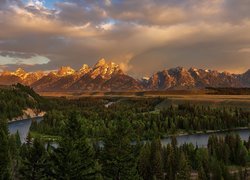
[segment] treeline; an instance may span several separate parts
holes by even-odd
[[[225,138],[214,136],[209,137],[208,148],[198,148],[191,144],[185,144],[179,147],[175,137],[173,137],[171,143],[166,146],[162,146],[159,139],[155,138],[150,142],[146,143],[142,143],[141,139],[137,136],[129,122],[124,120],[117,120],[109,130],[105,132],[105,135],[102,141],[95,139],[89,139],[85,127],[84,120],[78,112],[71,112],[66,115],[60,130],[61,138],[55,147],[49,142],[45,143],[38,139],[32,139],[28,136],[25,144],[21,145],[19,136],[9,136],[7,130],[7,124],[2,121],[0,128],[0,179],[30,179],[34,180],[47,179],[93,179],[138,180],[142,179],[149,180],[157,179],[178,180],[190,179],[191,175],[201,180],[212,179],[216,180],[219,179],[248,179],[247,170],[243,169],[230,170],[227,165],[235,165],[244,166],[249,163],[250,143],[250,139],[246,142],[242,142],[238,135],[229,134]]]
[[[28,108],[38,109],[42,109],[45,103],[45,100],[33,91],[30,87],[21,85],[22,84],[16,84],[18,85],[14,85],[7,88],[1,88],[0,91],[0,119],[6,119],[10,120],[15,117],[17,117],[23,115],[23,110],[27,109]]]
[[[117,121],[126,120],[133,129],[136,135],[145,139],[151,139],[155,137],[163,137],[170,134],[174,134],[183,132],[190,133],[200,132],[200,131],[234,129],[240,127],[249,127],[250,121],[250,113],[239,108],[214,108],[202,106],[186,104],[175,106],[171,106],[163,110],[155,111],[155,106],[160,103],[163,99],[159,98],[145,99],[126,99],[117,102],[106,108],[104,106],[108,101],[101,98],[85,98],[83,99],[73,100],[61,99],[51,100],[52,107],[48,110],[43,122],[36,124],[32,124],[31,130],[36,131],[42,134],[58,135],[59,129],[62,125],[68,110],[73,109],[79,111],[85,125],[88,137],[91,138],[102,138],[105,136],[105,132],[112,128]]]
[[[240,167],[245,166],[249,160],[250,142],[250,136],[248,142],[242,142],[238,135],[229,134],[224,137],[220,137],[214,135],[209,138],[208,148],[200,148],[196,147],[192,144],[185,144],[179,147],[175,137],[172,138],[171,143],[166,146],[162,147],[160,139],[154,139],[153,141],[142,146],[138,162],[138,169],[142,177],[147,180],[156,179],[190,179],[192,172],[194,178],[203,180],[210,179],[218,180],[223,179],[227,180],[234,179],[245,179],[249,178],[248,170],[237,169],[234,171],[228,168],[229,165],[237,165]],[[230,149],[226,148],[230,147]]]
[[[238,88],[222,87],[208,87],[206,88],[209,92],[206,94],[210,94],[225,95],[250,95],[250,88]]]
[[[193,131],[191,130],[198,131],[215,130],[232,129],[238,127],[248,127],[250,122],[250,113],[239,108],[212,108],[209,106],[206,107],[202,106],[185,104],[175,107],[171,107],[161,111],[159,117],[162,124],[158,123],[157,126],[161,127],[165,127],[166,130],[171,129],[174,131],[180,129],[184,129],[187,131]]]

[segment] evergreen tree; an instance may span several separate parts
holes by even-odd
[[[179,167],[178,178],[178,179],[183,180],[189,180],[190,178],[190,167],[187,159],[184,153],[182,152],[180,156]]]
[[[9,148],[11,159],[11,170],[12,178],[17,179],[18,175],[18,171],[20,160],[20,153],[21,143],[19,134],[18,132],[15,134],[10,136],[9,139]]]
[[[151,144],[151,156],[150,160],[151,164],[151,174],[155,176],[158,179],[162,179],[163,177],[163,167],[162,156],[162,152],[161,148],[162,150],[160,139],[154,139]]]
[[[0,119],[0,179],[2,179],[6,180],[11,179],[11,172],[10,174],[11,168],[11,162],[9,148],[8,132],[7,125],[6,121]]]
[[[222,179],[222,169],[219,161],[215,159],[212,159],[211,166],[212,179],[214,180],[218,180]]]
[[[67,121],[66,119],[65,125],[62,130],[62,138],[59,143],[59,147],[55,149],[51,156],[52,162],[53,160],[54,175],[56,179],[77,179],[75,180],[82,179],[95,179],[95,169],[96,164],[95,164],[93,147],[91,146],[86,137],[81,121],[77,112],[71,112]]]
[[[232,178],[231,174],[230,174],[227,166],[221,162],[220,164],[222,172],[222,175],[223,179],[228,180],[232,179]]]
[[[166,168],[165,170],[167,174],[167,179],[171,180],[175,180],[176,178],[176,169],[174,169],[175,163],[175,159],[173,147],[169,144],[167,146],[167,153],[168,155]]]
[[[32,138],[30,132],[29,132],[26,138],[26,142],[25,143],[28,147],[32,145]]]
[[[250,152],[250,136],[249,136],[247,144],[247,148]]]
[[[210,179],[210,173],[209,162],[209,158],[207,149],[201,148],[196,150],[196,157],[195,162],[196,160],[197,167],[194,168],[198,169],[199,180],[200,179],[205,180]]]
[[[171,139],[171,145],[173,149],[173,153],[174,161],[172,163],[172,167],[174,178],[176,177],[177,172],[179,168],[178,166],[179,158],[178,145],[177,147],[178,143],[177,140],[175,136],[174,135]]]
[[[241,143],[239,151],[237,156],[239,156],[237,158],[238,164],[245,166],[247,161],[248,153],[247,148],[242,144]]]
[[[144,180],[151,180],[152,174],[150,173],[151,171],[151,163],[150,159],[151,153],[151,147],[149,143],[145,144],[142,148],[139,156],[138,165],[138,170],[141,177],[143,177]]]
[[[42,143],[40,139],[34,139],[33,144],[31,145],[24,144],[22,148],[21,158],[21,162],[20,175],[22,179],[38,180],[43,179],[48,179],[46,178],[47,176],[45,172],[44,173],[46,166],[46,153],[44,144]]]
[[[205,172],[203,167],[201,165],[198,169],[198,179],[201,180],[208,180],[208,179]]]
[[[137,154],[135,154],[135,150],[136,146],[131,144],[132,140],[131,136],[132,132],[128,122],[126,121],[118,121],[115,126],[104,139],[104,148],[102,154],[103,174],[105,179],[111,179],[118,180],[122,179],[127,180],[134,180],[139,179],[138,172],[136,167],[137,161]]]

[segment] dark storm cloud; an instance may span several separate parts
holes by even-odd
[[[47,70],[55,69],[63,65],[69,65],[77,69],[84,63],[92,65],[99,59],[103,57],[121,64],[124,69],[137,76],[163,69],[178,66],[208,68],[238,72],[244,71],[250,67],[250,1],[244,0],[187,0],[183,1],[177,0],[73,0],[60,1],[55,4],[54,9],[50,9],[35,1],[24,5],[21,0],[0,0],[0,52],[15,52],[15,56],[21,58],[23,63],[33,60],[27,55],[37,54],[40,60],[49,59],[47,64],[21,65],[30,70],[36,70],[40,69]],[[0,54],[0,61],[8,61],[6,54]],[[4,65],[10,68],[17,68],[15,64]]]
[[[236,23],[240,21],[240,22],[245,20],[249,20],[250,18],[250,1],[248,0],[225,0],[222,5],[222,8],[223,6],[225,13],[224,11],[224,16],[226,17],[228,21],[232,21]]]

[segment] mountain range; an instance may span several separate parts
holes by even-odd
[[[41,92],[50,91],[131,91],[148,90],[161,91],[171,89],[202,89],[206,87],[250,87],[250,70],[242,74],[233,74],[226,72],[219,72],[215,70],[206,70],[193,68],[187,69],[180,67],[170,69],[166,69],[155,73],[150,77],[145,77],[141,79],[136,79],[124,73],[118,65],[112,62],[106,62],[105,59],[100,59],[92,68],[85,64],[78,70],[75,70],[68,66],[62,67],[58,70],[47,73],[42,71],[32,72],[26,72],[20,68],[13,72],[5,71],[0,74],[0,85],[9,85],[19,83],[33,87],[37,91]]]

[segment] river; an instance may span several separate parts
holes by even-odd
[[[201,134],[197,134],[187,135],[177,136],[177,139],[178,145],[181,145],[185,143],[191,143],[195,146],[196,145],[199,147],[206,147],[207,145],[208,139],[211,134],[215,134],[220,136],[224,136],[229,132],[217,132],[213,133],[206,134],[206,133]],[[8,126],[10,134],[15,134],[18,130],[20,137],[22,143],[26,141],[25,140],[28,134],[32,121],[32,119],[28,119],[24,120],[12,122],[9,123]],[[235,130],[230,132],[238,133],[240,135],[241,139],[247,141],[250,135],[250,131],[249,129],[246,129],[242,130]],[[171,142],[171,138],[165,138],[161,140],[161,141],[163,145],[166,145]],[[39,122],[44,118],[41,117],[33,118],[34,121],[35,119],[38,123]]]
[[[29,131],[32,121],[34,121],[34,120],[38,122],[42,121],[43,118],[41,117],[36,117],[36,118],[20,120],[16,121],[9,122],[8,125],[8,129],[10,134],[15,134],[17,132],[19,133],[20,139],[22,143],[24,143],[29,132]]]
[[[247,141],[250,135],[250,130],[248,129],[242,129],[240,130],[236,130],[224,132],[205,133],[197,134],[186,135],[178,136],[176,137],[178,144],[178,145],[182,145],[186,143],[192,143],[195,147],[196,145],[199,147],[207,147],[207,145],[209,137],[210,136],[213,134],[220,136],[222,136],[222,137],[231,132],[232,133],[237,133],[240,135],[241,139]],[[165,138],[161,140],[161,143],[164,145],[168,145],[166,144],[171,143],[171,138]]]

